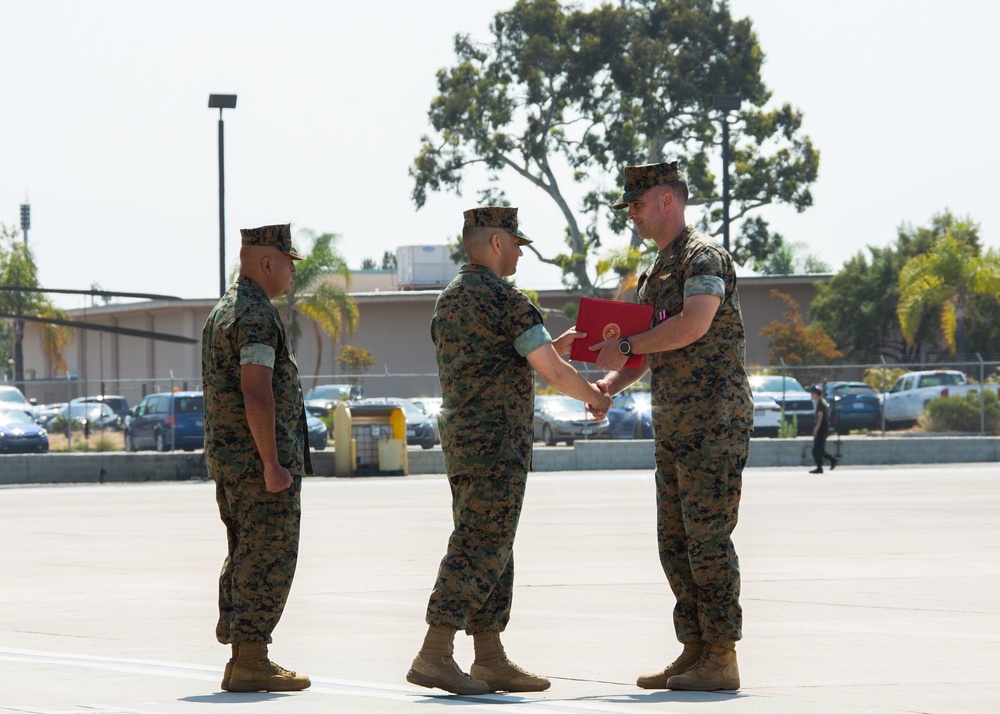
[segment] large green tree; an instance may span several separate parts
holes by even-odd
[[[623,166],[681,157],[692,191],[691,205],[703,207],[699,223],[712,234],[721,232],[721,188],[711,166],[721,152],[721,114],[711,108],[716,94],[735,94],[743,99],[743,109],[730,117],[733,179],[731,216],[735,222],[754,209],[772,203],[787,203],[802,211],[813,202],[809,189],[818,172],[818,153],[801,133],[802,115],[788,104],[768,109],[771,96],[759,73],[764,57],[749,19],[734,19],[723,0],[625,0],[586,11],[554,0],[518,0],[510,10],[498,13],[491,24],[492,42],[479,45],[466,34],[455,37],[456,65],[437,72],[438,94],[431,103],[429,117],[433,132],[425,137],[410,173],[414,180],[413,199],[419,209],[432,191],[461,191],[468,171],[477,165],[486,171],[490,184],[478,192],[479,202],[506,202],[498,181],[514,174],[547,193],[565,219],[565,250],[551,255],[559,248],[538,241],[530,247],[543,262],[560,266],[567,286],[593,292],[593,255],[607,231],[624,233],[626,217],[607,208],[620,192]],[[757,221],[733,245],[737,251],[767,242],[767,225]],[[633,233],[629,244],[639,246],[639,237]]]
[[[951,354],[968,355],[968,333],[973,317],[971,310],[973,296],[980,296],[1000,303],[1000,254],[993,249],[981,254],[969,238],[974,233],[970,222],[964,222],[953,227],[937,240],[930,250],[907,260],[900,273],[897,312],[903,337],[908,341],[914,341],[926,313],[939,312],[940,333]],[[994,321],[1000,321],[999,311],[995,309],[991,311]]]
[[[344,333],[351,333],[357,329],[359,317],[356,303],[345,290],[350,285],[351,273],[346,261],[337,249],[336,245],[341,236],[331,233],[317,234],[309,229],[299,231],[300,243],[312,245],[304,255],[304,259],[296,263],[297,274],[290,294],[278,302],[285,314],[293,347],[301,334],[301,315],[309,317],[316,337],[317,353],[314,375],[321,374],[322,358],[322,346],[321,333],[325,332],[336,340]],[[346,288],[341,288],[337,280],[338,276]]]
[[[895,243],[882,247],[869,247],[848,260],[827,284],[818,284],[816,297],[809,308],[810,317],[822,324],[848,358],[865,361],[877,361],[880,355],[896,363],[918,363],[931,359],[941,351],[938,326],[930,312],[923,313],[909,341],[903,336],[897,313],[900,297],[900,275],[906,261],[932,250],[939,240],[949,232],[961,235],[977,255],[981,250],[978,225],[968,218],[959,218],[946,210],[933,216],[927,226],[916,227],[908,223],[899,226]],[[1000,323],[996,301],[988,296],[974,295],[971,301],[981,309],[969,310],[969,332],[973,348],[987,354],[1000,349]]]

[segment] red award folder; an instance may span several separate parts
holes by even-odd
[[[571,348],[570,359],[585,362],[596,362],[599,351],[591,351],[588,347],[609,339],[619,339],[650,330],[654,308],[650,305],[586,297],[581,296],[576,323],[576,330],[588,334],[585,338],[574,340]],[[633,355],[628,358],[625,367],[641,369],[644,362],[644,355]]]

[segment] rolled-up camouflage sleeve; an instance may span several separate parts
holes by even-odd
[[[525,357],[536,349],[553,341],[546,328],[542,325],[537,325],[522,333],[514,342],[515,349],[520,356]]]
[[[726,268],[721,260],[721,256],[713,251],[705,251],[691,263],[689,276],[684,283],[684,300],[693,295],[707,294],[716,296],[724,300],[726,295],[725,280]]]
[[[237,346],[240,351],[240,364],[255,364],[274,368],[276,357],[276,350],[280,342],[281,330],[265,313],[246,315],[239,321],[236,338]]]
[[[273,369],[275,362],[275,349],[269,345],[255,343],[243,346],[240,351],[240,365],[249,364],[261,365]]]

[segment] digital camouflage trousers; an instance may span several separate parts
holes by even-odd
[[[499,462],[485,473],[449,475],[452,495],[454,528],[448,542],[447,552],[440,564],[435,585],[430,597],[426,617],[427,624],[448,626],[471,634],[503,631],[509,621],[512,601],[514,572],[513,546],[524,497],[526,482],[526,471],[523,465],[511,462]]]
[[[656,467],[657,527],[660,561],[676,600],[673,615],[676,636],[680,642],[720,643],[741,640],[742,612],[739,600],[741,584],[739,562],[731,536],[737,524],[743,472],[749,449],[749,432],[738,431],[730,433],[711,433],[688,438],[657,441],[655,454]]]
[[[216,496],[221,518],[227,530],[228,551],[219,580],[219,617],[216,633],[217,639],[224,644],[235,642],[271,642],[271,634],[281,617],[291,586],[297,562],[301,512],[301,476],[294,476],[292,485],[284,491],[270,494],[265,490],[263,475],[255,473],[233,477],[216,475]]]

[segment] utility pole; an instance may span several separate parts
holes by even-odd
[[[741,101],[737,94],[721,94],[714,97],[713,108],[723,111],[722,120],[722,125],[723,197],[723,245],[727,252],[730,250],[730,221],[729,217],[730,199],[730,189],[729,166],[730,161],[729,130],[729,112],[739,110]]]
[[[236,107],[237,95],[210,94],[208,108],[219,108],[218,133],[218,159],[219,193],[219,285],[220,297],[224,295],[226,291],[225,260],[225,218],[224,195],[224,124],[221,111],[226,108],[232,109]]]

